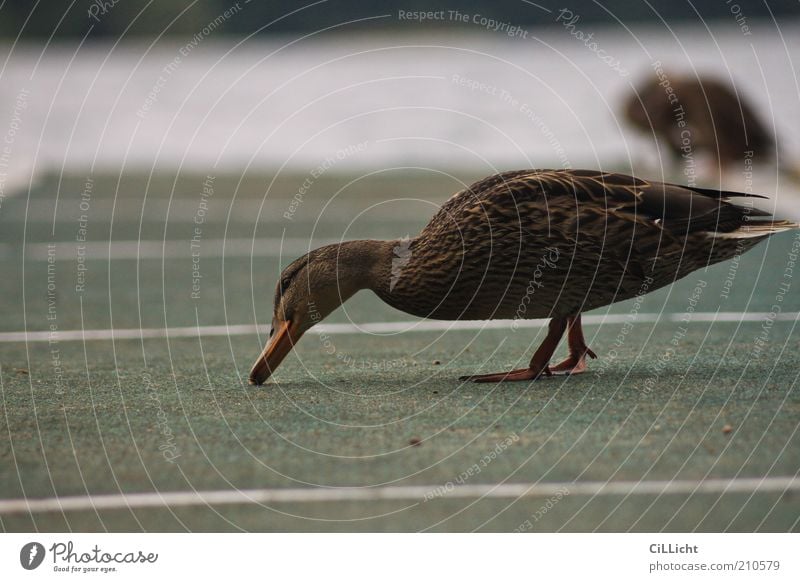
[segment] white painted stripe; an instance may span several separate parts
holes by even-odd
[[[54,243],[56,260],[76,260],[80,244],[82,256],[89,260],[162,259],[191,259],[193,253],[199,253],[199,258],[238,257],[283,257],[293,259],[320,246],[341,243],[343,239],[322,239],[266,237],[258,238],[201,239],[194,249],[188,239],[160,241],[145,240],[141,241],[134,240],[105,242],[62,242]],[[51,248],[48,243],[28,243],[25,248],[25,259],[31,261],[47,261]],[[20,253],[21,247],[4,244],[0,246],[0,258],[13,258]]]
[[[796,477],[765,477],[760,478],[654,481],[529,483],[480,484],[456,486],[445,492],[440,485],[328,488],[289,488],[201,491],[179,491],[56,497],[49,498],[0,500],[0,514],[115,509],[244,504],[343,502],[352,501],[423,501],[427,498],[517,498],[548,497],[568,490],[570,496],[600,496],[694,494],[773,493],[800,491],[800,480]]]
[[[237,324],[162,328],[130,328],[16,332],[0,332],[0,342],[46,342],[52,339],[59,341],[107,340],[225,336],[231,336],[269,333],[269,325]],[[535,329],[548,326],[548,320],[512,320],[504,319],[487,321],[442,321],[430,320],[362,323],[320,324],[309,330],[309,334],[343,335],[364,333],[379,334],[444,331],[451,330],[474,331],[512,328],[512,324],[521,329]],[[800,312],[783,312],[773,316],[767,312],[698,312],[692,314],[690,322],[714,322],[718,323],[763,322],[769,319],[780,321],[794,321],[800,318]],[[652,323],[657,322],[680,322],[685,320],[686,313],[640,313],[635,318],[629,314],[582,315],[583,325],[620,324],[626,322]]]

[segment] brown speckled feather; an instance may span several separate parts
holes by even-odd
[[[742,238],[719,237],[714,233],[735,233],[752,217],[769,216],[760,211],[728,203],[727,198],[741,195],[646,181],[620,174],[578,170],[523,170],[495,175],[476,183],[450,198],[409,246],[410,253],[392,288],[375,289],[379,296],[390,305],[419,316],[443,319],[538,318],[572,315],[662,287],[700,268],[726,259],[753,246],[771,232]]]

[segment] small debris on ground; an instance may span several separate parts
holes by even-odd
[[[733,427],[729,424],[727,424],[723,426],[722,430],[723,434],[728,434],[732,432],[733,431]]]
[[[28,375],[29,373],[30,372],[26,369],[22,368],[15,368],[14,370],[17,374],[22,375]]]

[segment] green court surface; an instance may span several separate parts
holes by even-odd
[[[356,177],[325,174],[296,197],[308,176],[269,177],[137,176],[71,176],[44,178],[31,192],[3,200],[0,298],[0,525],[4,531],[98,530],[417,531],[800,531],[799,339],[800,269],[792,266],[800,240],[794,232],[775,237],[736,261],[716,265],[645,297],[589,313],[586,340],[598,355],[585,375],[526,383],[476,384],[458,382],[458,376],[523,366],[544,335],[541,326],[440,329],[432,326],[395,333],[388,323],[414,321],[363,291],[325,322],[334,325],[306,336],[267,386],[248,387],[246,375],[266,336],[276,274],[306,248],[339,239],[412,237],[451,193],[474,177],[398,170]],[[54,498],[70,498],[76,506],[60,508]],[[365,332],[347,324],[381,324]],[[27,511],[23,499],[36,500]]]

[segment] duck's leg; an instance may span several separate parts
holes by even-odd
[[[548,334],[533,356],[528,368],[520,369],[507,372],[482,375],[464,376],[459,379],[476,382],[493,382],[514,381],[535,380],[543,374],[551,375],[548,364],[554,352],[568,325],[568,318],[555,318],[550,321]]]
[[[586,360],[587,355],[594,359],[598,356],[586,345],[582,330],[581,319],[581,315],[579,315],[568,318],[568,341],[569,353],[568,357],[557,365],[549,367],[550,372],[554,374],[562,374],[569,375],[582,373],[587,369]]]

